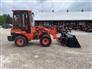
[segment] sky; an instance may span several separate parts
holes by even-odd
[[[92,11],[92,0],[0,0],[0,15],[5,14],[10,14],[11,16],[12,10],[31,10],[36,13],[37,12],[51,12],[53,9],[55,12],[59,12],[66,11],[68,9],[70,11],[81,11],[79,10],[84,9],[86,11]]]

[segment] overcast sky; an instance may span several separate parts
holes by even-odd
[[[51,12],[51,10],[54,10],[56,12],[66,11],[68,9],[71,11],[80,11],[82,8],[86,11],[92,11],[92,0],[0,0],[0,14],[11,14],[11,10],[17,10],[21,9],[22,11],[22,9],[27,10],[25,9],[30,10],[32,10],[34,12],[43,12],[41,11],[46,12]]]

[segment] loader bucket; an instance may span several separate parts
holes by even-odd
[[[81,48],[81,47],[75,35],[67,34],[64,35],[66,36],[62,38],[61,36],[59,39],[61,41],[61,45],[62,43],[71,48]]]

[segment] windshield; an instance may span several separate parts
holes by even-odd
[[[29,25],[30,22],[29,19],[28,13],[18,13],[14,14],[14,27],[16,28],[27,27],[25,26]]]
[[[30,14],[31,22],[32,22],[32,26],[35,26],[34,15],[35,14]]]
[[[19,14],[15,15],[14,16],[14,27],[17,28],[19,27],[19,23],[21,23],[20,16]]]

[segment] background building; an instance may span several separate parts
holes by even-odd
[[[83,30],[87,28],[91,28],[92,30],[92,12],[86,12],[82,11],[80,12],[47,12],[35,13],[34,17],[35,23],[36,26],[43,25],[49,26],[56,25],[60,26],[60,25],[64,24],[64,25],[73,29],[76,29]]]

